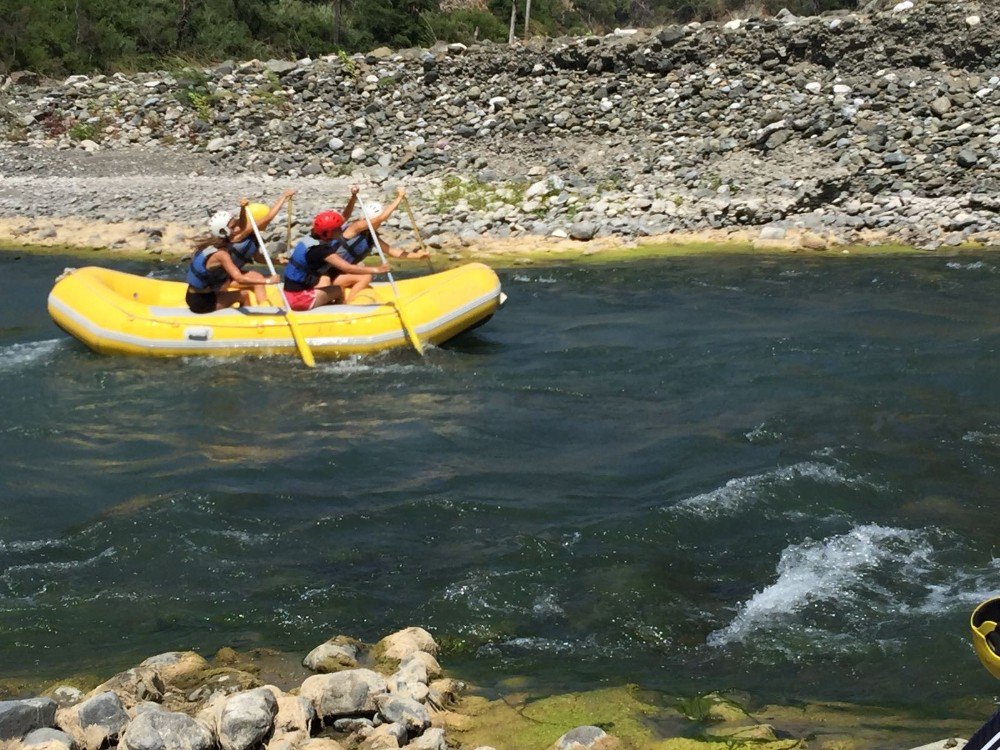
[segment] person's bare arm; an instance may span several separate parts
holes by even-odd
[[[389,264],[382,264],[378,266],[370,266],[350,263],[335,253],[325,257],[325,261],[342,273],[358,274],[375,275],[388,272],[389,268]]]
[[[271,207],[267,216],[258,223],[258,228],[262,230],[276,217],[285,203],[298,192],[294,189],[290,189],[283,192]]]
[[[387,206],[383,210],[380,214],[370,219],[373,228],[378,229],[381,224],[388,219],[391,214],[396,210],[405,196],[405,188],[402,186],[398,186],[396,198]]]
[[[342,212],[345,222],[347,221],[353,212],[356,202],[359,189],[359,185],[352,185],[350,189],[350,196],[346,205]]]
[[[212,259],[218,259],[220,265],[227,273],[232,281],[241,286],[254,286],[260,284],[259,275],[255,273],[252,277],[241,271],[232,260],[231,256],[224,250],[213,255]],[[280,280],[279,276],[275,275],[267,278],[265,283],[270,284],[277,284]]]
[[[229,238],[230,242],[234,243],[242,241],[252,233],[252,227],[250,227],[246,214],[247,207],[249,203],[248,199],[244,197],[240,201],[240,212],[238,218],[237,228]]]

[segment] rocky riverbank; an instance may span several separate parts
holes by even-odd
[[[44,80],[18,72],[0,82],[4,141],[0,151],[0,239],[180,251],[207,208],[231,204],[242,194],[266,199],[288,185],[300,188],[299,217],[343,200],[349,182],[360,181],[371,196],[403,181],[416,196],[417,222],[435,247],[498,241],[572,242],[604,237],[627,243],[647,236],[676,241],[698,237],[820,249],[852,244],[897,243],[932,248],[1000,242],[1000,6],[975,0],[908,0],[859,13],[833,12],[816,17],[745,18],[576,39],[533,39],[518,47],[441,45],[428,50],[376,50],[365,56],[223,64],[210,69]]]
[[[297,665],[266,649],[244,654],[223,647],[210,662],[193,651],[159,654],[102,682],[55,683],[36,696],[0,701],[0,748],[43,750],[217,750],[456,750],[640,750],[730,750],[737,746],[760,750],[801,750],[901,745],[911,738],[962,732],[971,722],[936,720],[841,704],[810,704],[792,708],[765,705],[751,710],[733,698],[716,693],[688,699],[665,699],[632,685],[533,699],[515,690],[493,701],[468,689],[463,682],[443,675],[435,639],[423,628],[413,627],[391,634],[372,647],[346,636],[337,636],[316,647]],[[943,740],[920,750],[960,750],[963,740]]]

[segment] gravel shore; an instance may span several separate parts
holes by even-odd
[[[625,244],[650,235],[680,241],[694,237],[753,239],[759,243],[820,249],[852,244],[899,243],[928,249],[998,243],[1000,228],[1000,6],[974,0],[912,0],[858,14],[839,11],[802,19],[783,11],[776,17],[619,32],[603,37],[530,40],[521,46],[439,44],[430,50],[377,50],[351,58],[333,55],[316,60],[229,62],[207,69],[46,80],[21,72],[0,81],[3,141],[0,147],[0,239],[24,243],[57,242],[180,252],[208,209],[233,204],[242,195],[266,200],[288,186],[299,188],[298,217],[342,202],[349,183],[360,182],[370,196],[385,195],[399,182],[410,186],[420,227],[436,246],[613,238]],[[107,223],[129,222],[109,234]]]

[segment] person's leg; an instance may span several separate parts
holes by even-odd
[[[236,290],[232,291],[221,291],[216,293],[216,310],[227,308],[239,303],[243,305],[247,304],[244,300],[249,298],[249,294],[244,290]]]
[[[313,307],[317,307],[325,305],[338,304],[344,302],[344,293],[342,288],[335,284],[329,284],[321,288],[317,287],[315,290],[315,301]]]
[[[366,274],[341,274],[333,282],[335,285],[344,289],[345,297],[345,303],[348,304],[356,297],[358,293],[369,286],[373,276]]]
[[[269,304],[265,282],[266,278],[260,273],[256,271],[249,271],[244,274],[251,282],[258,282],[251,289],[257,305],[265,305]]]

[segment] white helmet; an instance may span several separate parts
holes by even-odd
[[[382,203],[375,201],[365,202],[365,214],[369,220],[372,220],[379,216],[384,210]]]
[[[229,223],[233,220],[233,215],[225,211],[218,211],[211,216],[208,221],[209,231],[212,236],[226,238],[230,235]]]

